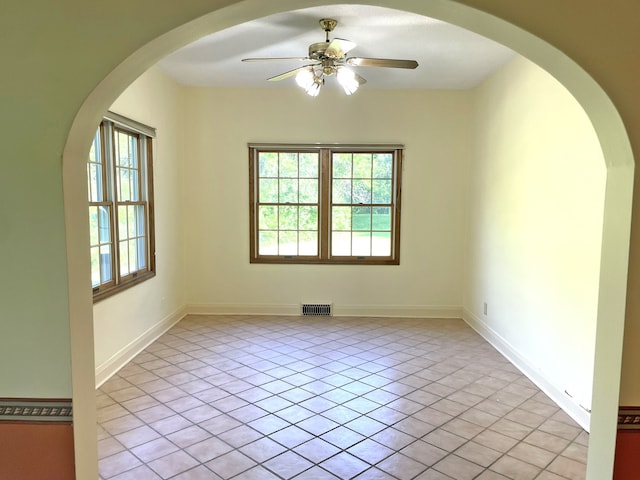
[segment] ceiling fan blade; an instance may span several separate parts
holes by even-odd
[[[310,67],[312,67],[317,64],[309,64],[283,73],[269,78],[266,80],[271,81],[277,81],[285,79],[295,75],[299,72],[304,70]]]
[[[351,50],[356,47],[355,43],[348,40],[338,38],[334,38],[329,44],[326,49],[324,53],[326,57],[333,58],[342,58]]]
[[[279,57],[281,58],[273,57],[274,58],[266,57],[260,58],[246,58],[241,60],[244,62],[249,62],[272,61],[309,61],[312,60],[308,57]]]
[[[414,60],[392,59],[369,58],[351,57],[346,59],[346,64],[353,66],[376,67],[399,68],[410,69],[414,69],[418,66],[418,62]]]

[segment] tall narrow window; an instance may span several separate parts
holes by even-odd
[[[148,127],[142,132],[137,128],[140,124],[112,114],[118,122],[105,119],[97,131],[89,154],[88,167],[89,214],[90,226],[91,277],[95,300],[106,297],[155,275],[152,187],[152,137],[146,133],[154,131]]]
[[[399,264],[400,201],[402,146],[288,146],[250,145],[251,263],[328,263],[351,264]]]

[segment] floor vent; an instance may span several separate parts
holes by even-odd
[[[332,304],[301,304],[301,316],[332,316]]]

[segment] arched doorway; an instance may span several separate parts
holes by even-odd
[[[613,456],[617,396],[608,393],[618,391],[622,332],[624,316],[627,259],[616,252],[627,251],[633,164],[628,140],[617,112],[602,89],[573,61],[542,40],[497,18],[451,1],[430,5],[414,0],[395,2],[386,0],[375,4],[438,18],[472,30],[498,41],[523,54],[551,73],[573,93],[590,117],[598,134],[607,164],[607,177],[597,339],[592,423],[591,458],[598,457],[599,465],[590,460],[589,469],[590,478],[605,478]],[[86,244],[86,226],[84,164],[89,142],[99,118],[117,96],[140,74],[171,50],[208,33],[255,18],[277,12],[335,2],[285,0],[274,5],[252,0],[236,6],[217,11],[167,32],[132,54],[107,76],[86,100],[79,112],[70,131],[63,159],[68,252],[82,252]],[[79,478],[95,474],[95,459],[89,448],[94,440],[93,383],[93,345],[85,339],[93,337],[91,322],[91,302],[90,293],[84,282],[88,275],[88,263],[83,255],[70,255],[68,259],[74,388],[74,400],[76,412],[76,459]]]

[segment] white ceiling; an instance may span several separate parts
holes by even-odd
[[[471,89],[513,57],[515,53],[506,47],[462,28],[434,19],[406,12],[379,7],[356,5],[332,5],[298,10],[269,16],[216,32],[180,49],[159,62],[159,68],[182,84],[193,86],[290,87],[295,86],[295,80],[290,78],[277,82],[266,82],[267,78],[304,65],[295,61],[244,63],[241,59],[251,57],[306,57],[309,44],[325,41],[325,35],[319,25],[319,19],[328,17],[338,20],[338,25],[329,37],[347,39],[358,44],[347,56],[411,59],[418,60],[419,66],[414,70],[368,67],[357,67],[356,71],[368,81],[363,88],[382,89]]]

